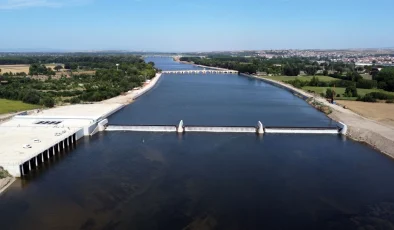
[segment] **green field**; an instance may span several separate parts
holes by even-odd
[[[388,94],[394,95],[394,92],[388,92],[383,90],[377,89],[363,89],[357,88],[357,91],[358,95],[363,96],[366,94],[373,92],[380,92]],[[325,94],[327,89],[328,88],[334,89],[333,87],[319,87],[309,86],[304,86],[306,87],[301,88],[306,91],[313,91],[318,94],[323,93]],[[355,99],[357,98],[349,98],[343,97],[343,95],[345,92],[345,88],[339,87],[335,87],[335,89],[336,94],[340,94],[341,95],[341,99],[346,100],[350,100]]]
[[[279,81],[286,81],[298,79],[301,81],[309,81],[311,80],[313,76],[264,76],[264,78],[266,78]],[[316,76],[320,81],[327,82],[331,81],[340,80],[338,79],[327,76]]]
[[[38,105],[27,104],[20,101],[16,101],[4,99],[0,99],[0,114],[22,111],[26,110],[30,110],[35,109],[41,107]]]

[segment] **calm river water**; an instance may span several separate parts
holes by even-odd
[[[394,229],[394,162],[369,147],[338,136],[326,135],[265,135],[261,137],[251,134],[187,134],[180,136],[175,134],[111,132],[105,132],[79,142],[76,148],[57,161],[26,179],[17,181],[9,190],[0,197],[0,229],[191,229]],[[285,91],[258,81],[234,75],[165,75],[153,90],[110,118],[112,124],[176,124],[182,118],[186,124],[223,125],[255,125],[259,119],[266,125],[285,126],[331,126],[336,124],[322,114],[311,108],[302,100]],[[191,69],[191,65],[181,65],[167,58],[152,59],[160,69]]]

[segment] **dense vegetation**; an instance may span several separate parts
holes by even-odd
[[[308,75],[315,75],[320,71],[322,75],[328,75],[329,71],[335,71],[341,74],[350,70],[354,70],[354,66],[340,62],[336,63],[321,62],[320,64],[312,59],[299,57],[281,58],[276,58],[268,59],[261,57],[243,57],[221,56],[215,55],[217,56],[208,56],[207,58],[195,57],[182,57],[180,60],[208,66],[226,68],[236,70],[242,73],[248,73],[253,74],[259,72],[265,72],[266,74],[292,76],[296,76],[303,72]]]
[[[270,59],[255,57],[241,57],[223,56],[208,56],[207,58],[195,57],[182,57],[180,61],[194,62],[195,64],[232,69],[244,73],[254,74],[259,72],[268,75],[298,76],[302,72],[307,75],[320,75],[329,76],[339,80],[329,82],[313,79],[313,81],[292,80],[287,82],[299,88],[306,86],[316,86],[325,87],[329,86],[346,87],[350,86],[362,89],[372,89],[376,88],[388,91],[394,91],[394,68],[386,67],[379,71],[377,66],[355,66],[354,63],[332,62],[323,61],[319,63],[311,59],[295,57],[289,58],[276,58]],[[368,73],[372,75],[372,80],[364,79],[359,73]]]
[[[156,70],[153,63],[146,63],[140,57],[129,55],[109,55],[93,56],[81,55],[73,56],[68,55],[64,56],[13,57],[0,58],[0,64],[30,64],[29,75],[43,75],[52,76],[55,72],[44,65],[39,63],[64,63],[64,69],[70,69],[71,77],[67,78],[63,77],[57,80],[50,77],[44,81],[22,76],[18,77],[12,76],[2,76],[2,81],[8,83],[0,86],[0,98],[15,100],[20,100],[26,103],[35,104],[41,104],[50,107],[54,106],[55,100],[61,100],[65,102],[77,103],[81,101],[89,102],[94,101],[99,101],[119,95],[135,87],[141,86],[145,80],[153,78],[156,74]],[[81,70],[95,70],[94,74],[87,74],[73,75],[72,70]],[[119,64],[118,69],[116,64]]]

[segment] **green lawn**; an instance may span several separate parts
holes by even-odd
[[[27,104],[20,101],[16,101],[4,99],[0,99],[0,114],[3,114],[8,113],[21,111],[35,109],[41,107],[38,105]]]
[[[368,93],[375,92],[381,92],[394,95],[394,92],[388,92],[383,90],[377,89],[363,89],[357,88],[357,91],[358,95],[363,96]],[[327,88],[329,88],[334,89],[333,87],[320,87],[306,86],[302,88],[303,90],[308,91],[308,90],[313,91],[318,94],[323,93],[325,93]],[[340,94],[341,96],[340,100],[341,99],[346,100],[352,100],[356,98],[347,98],[343,97],[344,91],[345,93],[345,88],[339,87],[335,87],[335,89],[336,94]]]
[[[264,76],[264,78],[266,78],[279,81],[286,81],[298,79],[302,81],[309,81],[311,80],[313,76]],[[320,81],[327,82],[331,81],[340,80],[338,79],[327,76],[316,76]]]

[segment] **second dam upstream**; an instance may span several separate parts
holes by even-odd
[[[175,230],[179,229],[192,230],[229,230],[338,229],[394,229],[394,161],[367,146],[337,135],[316,135],[280,134],[258,135],[251,133],[186,133],[182,135],[171,133],[107,131],[80,140],[75,149],[63,155],[61,160],[51,162],[42,170],[36,170],[27,176],[16,181],[0,198],[0,230],[49,229],[98,229]],[[224,74],[176,75],[164,75],[152,90],[109,118],[110,125],[177,125],[181,119],[188,125],[237,126],[255,126],[259,120],[268,126],[317,127],[333,127],[337,124],[310,106],[306,102],[286,91],[260,81],[241,76]],[[159,69],[168,70],[201,68],[195,66],[177,63],[170,58],[149,58]]]
[[[300,99],[289,92],[258,80],[232,74],[192,74],[188,75],[164,74],[155,89],[125,108],[120,112],[111,117],[110,124],[135,125],[176,125],[183,119],[186,125],[234,126],[255,126],[259,120],[266,126],[284,126],[317,127],[335,126],[336,123]],[[177,69],[172,62],[167,60],[167,62],[158,61],[158,68],[165,70]],[[187,65],[190,69],[199,67]],[[185,68],[183,64],[178,64]]]

